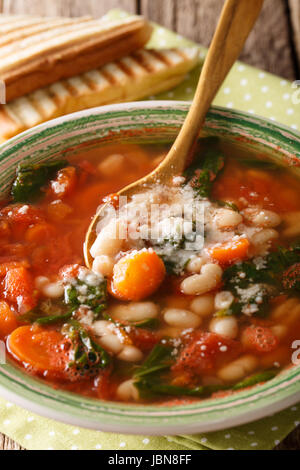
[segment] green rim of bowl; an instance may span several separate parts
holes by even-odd
[[[123,433],[163,435],[168,434],[183,434],[219,430],[253,421],[279,411],[300,401],[300,366],[295,366],[283,372],[272,381],[222,398],[205,400],[190,404],[174,406],[152,406],[106,402],[91,399],[52,388],[43,382],[27,375],[11,362],[0,366],[0,393],[2,397],[41,415],[71,424],[97,430]],[[7,193],[14,176],[16,166],[20,160],[36,162],[56,157],[63,151],[77,151],[85,145],[92,146],[119,140],[131,142],[171,142],[181,126],[189,107],[189,103],[164,101],[131,103],[107,106],[81,112],[51,121],[23,133],[0,146],[0,182],[1,194]],[[300,165],[300,134],[284,126],[254,115],[221,108],[212,108],[208,114],[203,135],[221,135],[225,139],[241,143],[245,146],[268,154],[284,165],[292,165],[296,167]]]

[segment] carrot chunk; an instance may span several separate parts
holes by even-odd
[[[25,268],[29,268],[30,266],[28,260],[24,259],[19,261],[15,261],[7,260],[7,261],[2,258],[1,260],[0,258],[0,278],[6,277],[5,276],[9,270],[16,268],[24,267]]]
[[[34,371],[40,373],[49,372],[53,374],[63,374],[65,366],[64,361],[57,360],[60,355],[60,346],[65,338],[60,333],[52,330],[48,331],[38,327],[26,326],[22,326],[13,331],[8,340],[8,346],[11,353],[21,362],[32,367]]]
[[[4,292],[6,299],[13,303],[17,305],[20,313],[24,313],[29,310],[33,308],[36,304],[36,300],[34,294],[34,289],[32,277],[28,270],[23,267],[20,267],[9,270],[7,273],[4,280]]]
[[[155,292],[165,278],[166,272],[164,264],[160,257],[153,251],[142,250],[138,252],[136,251],[122,258],[114,267],[112,286],[112,293],[118,298],[125,300],[139,301],[149,296]]]
[[[212,258],[220,263],[220,264],[225,265],[231,264],[237,261],[243,260],[243,259],[247,258],[250,245],[250,243],[247,238],[243,238],[220,245],[216,246],[210,250],[210,254]]]
[[[18,327],[18,323],[15,315],[10,308],[8,304],[4,301],[0,301],[0,338],[4,339],[4,338],[10,334]]]

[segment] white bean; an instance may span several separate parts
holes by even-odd
[[[133,302],[128,304],[121,304],[113,306],[110,310],[112,317],[120,321],[125,321],[136,322],[156,318],[159,313],[159,306],[152,302]]]
[[[196,298],[191,302],[190,307],[191,311],[202,317],[206,317],[212,315],[215,311],[215,305],[214,296],[209,294],[207,295],[200,296]]]
[[[139,394],[138,390],[135,386],[134,384],[134,380],[131,379],[124,382],[120,384],[117,390],[117,395],[119,399],[126,402],[131,400],[138,401],[139,399]]]
[[[211,376],[206,376],[202,378],[202,385],[205,386],[209,386],[222,385],[222,381],[217,377]]]
[[[263,245],[266,243],[270,242],[270,241],[275,239],[278,238],[278,232],[273,229],[264,229],[256,233],[252,236],[251,240],[254,245]]]
[[[256,370],[259,364],[258,360],[255,356],[249,355],[245,355],[222,368],[218,372],[218,377],[223,381],[232,383],[241,380]]]
[[[217,292],[215,299],[215,306],[216,310],[221,310],[229,308],[234,300],[234,298],[233,294],[229,291],[222,291],[218,293]]]
[[[103,348],[112,353],[117,355],[118,354],[123,350],[124,346],[118,337],[114,334],[108,334],[106,335],[101,337],[99,341],[99,343]]]
[[[222,275],[222,271],[221,267],[215,264],[207,264],[201,268],[201,274],[196,274],[185,279],[181,284],[181,289],[184,294],[189,295],[199,295],[204,294],[216,288],[220,282]]]
[[[104,255],[100,255],[95,258],[93,264],[93,271],[100,275],[104,276],[105,277],[111,277],[113,273],[114,261],[110,256]]]
[[[280,225],[281,221],[281,217],[276,213],[272,211],[266,210],[260,210],[256,208],[249,208],[244,211],[245,218],[250,221],[253,225],[262,227],[267,228],[272,228],[277,226]]]
[[[191,273],[200,273],[201,271],[201,269],[205,263],[205,262],[204,258],[197,256],[191,259],[188,264],[186,270]]]
[[[106,177],[110,177],[114,176],[125,168],[125,158],[123,155],[119,154],[113,154],[107,157],[98,165],[98,169],[101,174]]]
[[[114,330],[114,326],[111,322],[103,320],[100,320],[93,323],[92,328],[95,335],[101,337],[106,335],[110,335]]]
[[[64,287],[61,281],[57,281],[52,283],[46,284],[42,287],[41,291],[43,294],[45,296],[49,298],[56,299],[62,297],[64,293]]]
[[[284,224],[284,229],[282,232],[282,236],[285,238],[292,238],[296,237],[300,235],[300,212],[292,212],[288,213],[283,216]]]
[[[214,318],[211,322],[209,326],[209,330],[212,332],[231,339],[235,339],[238,335],[239,330],[238,325],[236,318],[231,316],[227,316],[227,317],[218,318]]]
[[[37,277],[36,277],[34,282],[35,286],[38,290],[41,290],[46,284],[50,283],[50,281],[48,277],[43,276],[39,276]]]
[[[272,311],[271,316],[272,320],[278,320],[283,319],[284,321],[289,314],[299,303],[298,299],[294,298],[290,298],[285,301],[279,305]]]
[[[160,328],[158,333],[160,338],[170,337],[171,338],[177,338],[181,335],[182,329],[183,328],[176,327],[172,327],[167,325]]]
[[[167,309],[164,313],[164,319],[167,324],[174,327],[189,328],[196,328],[200,326],[202,322],[202,320],[200,316],[194,313],[187,310],[173,308],[171,309]]]
[[[287,326],[285,325],[278,324],[278,325],[273,326],[271,329],[273,333],[277,338],[279,340],[280,340],[284,339],[287,335],[289,331]]]
[[[134,346],[128,345],[124,347],[124,349],[117,355],[118,359],[127,362],[140,362],[143,358],[143,353],[137,348]]]
[[[243,219],[242,215],[235,211],[228,209],[220,209],[216,211],[215,218],[214,217],[217,227],[220,229],[224,229],[237,227],[243,220]]]
[[[126,238],[125,223],[117,219],[113,219],[104,227],[98,235],[94,243],[91,248],[90,252],[93,258],[95,258],[100,255],[115,256],[120,252],[123,244],[124,239]]]

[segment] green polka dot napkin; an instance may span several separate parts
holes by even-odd
[[[252,450],[270,450],[280,443],[300,422],[300,404],[278,414],[251,424],[208,434],[187,436],[165,437],[132,436],[104,433],[76,428],[37,416],[5,401],[0,399],[0,430],[26,448],[34,450],[126,450]],[[213,104],[233,108],[264,116],[270,119],[281,122],[295,129],[300,129],[300,89],[296,85],[238,62],[232,70]],[[149,99],[191,100],[199,77],[200,67],[187,76],[185,81],[176,89]],[[190,46],[195,44],[178,35],[156,25],[149,47],[164,48],[182,46]],[[114,9],[106,15],[107,19],[127,16],[127,13]],[[207,50],[199,46],[200,57],[203,62]]]

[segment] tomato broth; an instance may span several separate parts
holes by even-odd
[[[2,203],[0,214],[0,339],[5,341],[10,358],[29,374],[39,377],[53,386],[99,399],[141,403],[177,403],[234,393],[240,390],[272,379],[285,368],[292,366],[293,342],[300,339],[300,194],[298,177],[267,159],[218,140],[207,138],[200,141],[195,161],[185,173],[173,179],[169,186],[154,185],[121,206],[117,191],[152,171],[166,155],[168,148],[163,146],[108,145],[49,163],[19,166],[10,203]],[[91,253],[94,260],[92,271],[84,266],[83,247],[86,231],[98,207],[105,202],[115,215],[99,228]],[[159,207],[152,225],[145,214],[151,203]],[[181,210],[184,206],[189,208],[186,220]],[[198,227],[196,217],[199,213],[203,216]],[[164,212],[172,206],[173,213]]]

